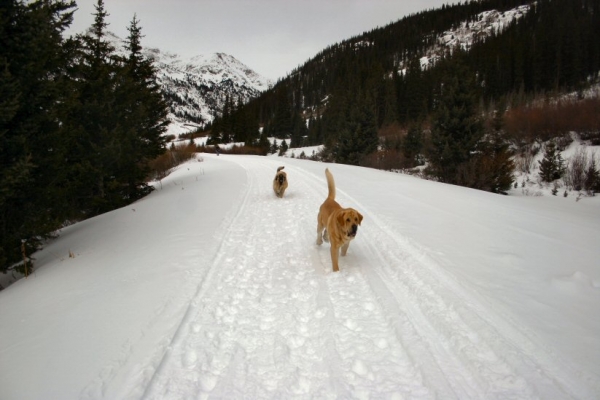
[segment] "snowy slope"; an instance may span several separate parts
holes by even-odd
[[[236,104],[240,99],[244,104],[269,88],[270,81],[260,76],[232,56],[222,53],[217,53],[207,56],[196,56],[187,60],[171,54],[154,51],[152,55],[158,70],[158,79],[168,99],[176,99],[171,101],[171,123],[168,133],[177,134],[189,131],[191,127],[199,126],[190,121],[200,117],[204,123],[211,122],[217,115],[221,115],[228,96]]]
[[[437,37],[437,44],[426,50],[420,58],[420,64],[422,69],[433,67],[441,58],[444,53],[459,48],[463,50],[469,50],[475,41],[485,41],[485,39],[495,33],[500,33],[512,23],[526,15],[530,9],[530,5],[523,5],[503,12],[496,10],[491,10],[479,13],[474,21],[470,22],[464,21],[455,28],[444,32]]]
[[[159,49],[145,47],[143,51],[144,56],[151,60],[157,69],[157,78],[170,106],[168,134],[178,135],[196,129],[203,123],[211,122],[216,116],[221,114],[228,96],[236,103],[240,100],[245,103],[270,87],[271,81],[259,75],[234,57],[223,53],[217,53],[209,55],[199,55],[188,59],[176,54],[163,51]],[[125,41],[112,33],[106,35],[119,54],[126,55]]]
[[[204,161],[187,163],[157,185],[158,189],[137,203],[66,228],[59,238],[36,255],[38,272],[0,292],[0,399],[233,399],[332,398],[365,399],[597,399],[600,395],[600,264],[600,199],[502,196],[371,169],[272,157],[202,155]],[[316,215],[327,191],[324,175],[326,165],[334,172],[340,204],[357,208],[365,217],[347,256],[340,259],[340,273],[332,273],[328,245],[316,246]],[[291,184],[283,200],[275,197],[270,186],[277,166],[284,164]]]

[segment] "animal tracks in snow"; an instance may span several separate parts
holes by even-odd
[[[539,348],[529,337],[500,316],[489,315],[485,307],[442,271],[425,250],[414,246],[377,219],[376,210],[365,209],[338,187],[338,198],[342,205],[355,207],[366,216],[356,239],[352,242],[347,256],[340,258],[340,273],[332,273],[328,244],[315,246],[317,211],[326,194],[326,180],[300,168],[287,169],[290,185],[283,199],[273,197],[270,184],[277,160],[244,157],[247,179],[245,193],[236,213],[221,229],[221,245],[184,317],[151,376],[144,381],[146,399],[211,398],[306,398],[335,398],[490,399],[547,397],[558,393],[561,398],[578,397],[577,387],[559,379],[546,367],[561,368],[550,356],[539,356]],[[537,368],[542,361],[546,368]]]

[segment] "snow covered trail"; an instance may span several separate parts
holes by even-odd
[[[83,400],[276,399],[599,399],[600,391],[600,319],[596,318],[600,300],[600,247],[600,198],[575,199],[502,196],[424,180],[404,175],[351,166],[273,157],[200,155],[205,161],[180,165],[151,194],[137,203],[64,228],[59,238],[34,255],[38,266],[34,275],[0,291],[0,400],[79,399]],[[340,272],[332,273],[329,244],[315,245],[317,210],[328,193],[324,172],[327,166],[334,174],[339,204],[359,210],[365,218],[345,257],[340,257]],[[279,165],[285,165],[290,184],[283,199],[274,196],[271,182]]]
[[[316,213],[327,192],[324,177],[299,168],[288,169],[290,187],[283,199],[277,199],[269,188],[278,161],[261,158],[230,158],[246,169],[247,181],[241,202],[223,235],[222,242],[206,277],[197,291],[155,371],[146,383],[142,399],[218,398],[410,398],[414,399],[592,398],[585,385],[578,385],[577,371],[571,371],[537,345],[513,324],[488,310],[471,297],[424,252],[413,247],[377,218],[377,211],[365,208],[338,186],[338,201],[344,206],[354,206],[366,216],[346,257],[341,259],[341,273],[332,273],[328,245],[315,246]]]

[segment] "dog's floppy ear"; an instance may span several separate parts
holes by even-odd
[[[363,219],[363,217],[361,213],[357,211],[357,212],[359,219],[359,225],[360,225]]]
[[[340,211],[337,216],[336,219],[338,225],[343,226],[344,226],[345,222],[346,215],[346,211]]]

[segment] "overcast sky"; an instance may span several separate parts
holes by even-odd
[[[109,30],[124,39],[128,35],[127,28],[136,13],[143,33],[142,45],[178,54],[184,57],[221,52],[231,55],[261,75],[274,80],[281,78],[328,46],[378,27],[384,26],[416,12],[439,7],[452,2],[440,0],[214,0],[104,0],[105,9],[108,13]],[[82,32],[92,24],[97,0],[76,0],[78,6],[70,32],[75,33]]]

